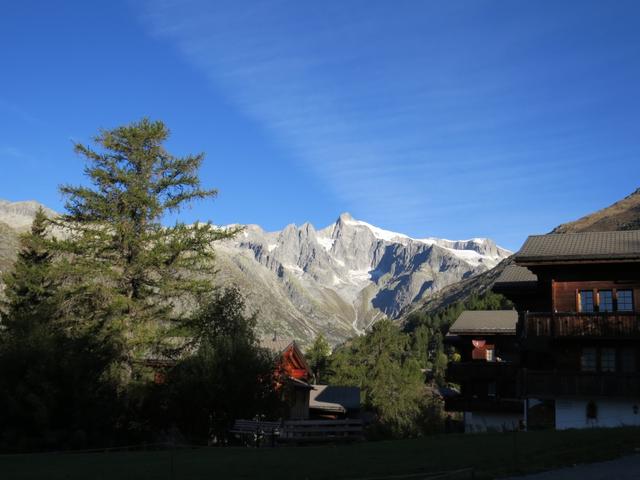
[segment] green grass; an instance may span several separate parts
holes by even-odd
[[[471,467],[475,468],[475,478],[491,478],[511,474],[537,471],[563,466],[609,459],[634,452],[640,447],[640,428],[618,428],[555,432],[464,434],[433,436],[418,439],[363,443],[339,446],[299,447],[253,449],[245,448],[211,448],[107,453],[0,455],[0,476],[3,480],[24,479],[83,479],[125,480],[132,479],[314,479],[351,479],[449,470]]]

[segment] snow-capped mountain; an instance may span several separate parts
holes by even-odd
[[[239,284],[248,295],[249,303],[260,311],[261,322],[260,327],[265,333],[274,330],[306,341],[323,331],[334,343],[364,330],[384,316],[395,318],[408,305],[460,280],[492,268],[512,253],[483,238],[456,241],[434,238],[414,239],[400,233],[387,231],[353,218],[348,214],[342,214],[334,224],[319,230],[309,223],[300,226],[290,225],[278,232],[266,232],[256,225],[250,225],[234,239],[216,245],[221,282]]]
[[[413,303],[427,298],[447,286],[492,268],[512,253],[497,246],[492,240],[481,238],[457,241],[433,238],[414,239],[400,233],[390,232],[343,214],[333,224],[317,231],[309,222],[301,226],[289,225],[280,231],[268,232],[256,225],[249,225],[233,239],[214,244],[219,271],[215,281],[220,285],[237,285],[246,296],[249,308],[258,312],[258,327],[262,335],[277,333],[284,336],[293,337],[306,344],[322,331],[333,344],[363,332],[375,322],[385,317],[396,318]],[[0,270],[7,269],[15,257],[18,232],[28,229],[40,204],[36,202],[8,202],[0,200]],[[46,209],[48,214],[55,215],[54,211]]]

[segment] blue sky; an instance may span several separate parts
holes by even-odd
[[[633,1],[600,2],[578,1],[328,1],[154,1],[53,2],[26,0],[4,4],[0,16],[0,199],[36,199],[55,209],[63,208],[57,185],[83,182],[81,159],[72,154],[73,141],[88,142],[98,129],[112,127],[148,116],[165,121],[173,132],[168,147],[175,154],[205,152],[207,156],[201,174],[204,184],[221,190],[217,201],[196,204],[182,215],[183,220],[209,219],[217,223],[257,223],[270,230],[307,221],[324,227],[344,211],[376,225],[417,237],[464,238],[486,236],[511,249],[517,249],[528,234],[542,232],[618,200],[638,187],[640,168],[640,3]]]

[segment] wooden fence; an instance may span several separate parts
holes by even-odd
[[[346,419],[344,420],[291,420],[280,422],[273,422],[253,420],[236,420],[230,432],[249,443],[260,445],[274,445],[278,443],[299,443],[349,441],[363,440],[363,422],[359,419]]]

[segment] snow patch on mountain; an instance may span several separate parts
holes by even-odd
[[[321,236],[317,236],[317,240],[321,247],[322,247],[328,252],[330,251],[335,241],[335,240],[329,237]]]
[[[343,214],[341,217],[347,218],[343,221],[346,225],[357,226],[362,226],[368,228],[373,234],[376,238],[387,241],[391,242],[396,241],[401,241],[404,239],[411,239],[406,235],[395,232],[382,229],[374,226],[366,222],[353,219],[349,214]]]
[[[231,281],[246,285],[250,303],[254,297],[260,299],[253,303],[260,312],[269,307],[272,316],[260,321],[272,326],[278,323],[286,334],[299,335],[322,332],[335,343],[355,333],[360,334],[381,318],[395,318],[411,303],[429,296],[450,284],[490,269],[511,253],[485,238],[454,240],[427,237],[416,239],[404,234],[383,229],[343,213],[333,224],[318,230],[311,224],[289,225],[280,231],[266,232],[256,225],[247,226],[241,238],[229,239],[214,247],[223,264],[235,265],[236,275]]]

